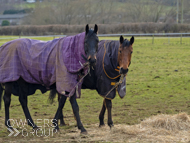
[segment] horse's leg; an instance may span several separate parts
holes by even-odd
[[[112,105],[112,101],[108,99],[105,99],[106,105],[106,107],[108,111],[108,124],[110,127],[110,129],[113,125],[112,117],[111,113]]]
[[[62,109],[59,116],[60,122],[60,126],[65,126],[66,125],[63,118],[64,118],[63,113],[63,109]],[[61,98],[61,94],[58,93],[58,103]]]
[[[61,113],[66,101],[67,97],[65,95],[61,95],[61,97],[59,101],[59,105],[57,111],[53,120],[53,125],[54,123],[55,130],[59,130],[58,124],[58,120],[60,116]]]
[[[102,108],[100,113],[99,116],[99,120],[100,122],[99,127],[106,125],[104,123],[104,116],[106,109],[106,105],[105,100],[104,98]]]
[[[19,85],[19,100],[25,115],[26,119],[28,123],[28,125],[33,127],[33,129],[37,128],[37,127],[34,123],[29,111],[27,104],[27,99],[28,87],[27,83],[26,83],[22,80],[20,80],[18,81]]]
[[[12,83],[6,83],[5,86],[5,90],[3,98],[4,99],[5,113],[5,125],[8,127],[6,128],[12,129],[9,118],[9,109],[11,101],[12,86]]]
[[[71,95],[70,101],[73,111],[74,114],[76,118],[78,129],[82,130],[81,131],[81,133],[87,133],[86,129],[84,128],[82,123],[81,122],[79,112],[79,108],[78,104],[76,100],[76,96],[75,93],[72,97]]]

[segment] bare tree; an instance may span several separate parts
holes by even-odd
[[[14,4],[19,2],[20,1],[16,2],[18,1],[6,0],[0,0],[0,14],[1,14],[6,10],[15,9],[14,6]]]
[[[169,21],[171,19],[175,19],[176,12],[175,10],[176,8],[175,3],[170,0],[164,1],[166,0],[151,0],[147,1],[141,0],[44,0],[42,3],[38,2],[36,4],[34,12],[25,20],[25,24],[71,24],[100,23],[104,24],[115,23],[140,22],[159,22],[160,18],[162,18],[162,21],[165,22]],[[190,9],[189,11],[190,1],[188,0],[184,0],[184,15],[190,15]]]
[[[129,12],[133,22],[158,22],[158,20],[162,14],[163,12],[163,6],[162,2],[164,1],[160,0],[156,2],[149,2],[145,3],[141,0],[134,0],[132,1],[131,2],[131,7],[129,7],[129,11],[127,12]]]

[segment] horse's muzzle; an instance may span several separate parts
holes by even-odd
[[[96,62],[96,59],[94,57],[93,59],[91,58],[90,57],[89,62],[91,66],[95,66]]]
[[[128,70],[128,68],[126,69],[120,68],[120,74],[127,74]]]

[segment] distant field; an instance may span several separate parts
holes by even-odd
[[[145,38],[147,37],[140,38],[136,37],[133,47],[133,52],[132,61],[127,78],[127,93],[124,99],[120,99],[118,95],[113,101],[113,120],[114,124],[118,124],[133,125],[138,123],[148,117],[162,113],[167,114],[174,114],[182,112],[190,113],[190,42],[190,38],[182,38],[182,44],[180,44],[180,38],[154,38],[154,44],[152,44],[152,38]],[[35,141],[39,142],[45,139],[48,140],[56,141],[56,137],[62,137],[66,138],[70,141],[78,142],[79,141],[63,134],[72,132],[75,128],[76,123],[74,119],[71,107],[69,102],[67,102],[64,108],[65,121],[70,126],[61,127],[62,134],[51,137],[39,137],[37,140],[34,136],[29,136],[24,138],[21,135],[16,137],[8,137],[9,131],[8,133],[4,123],[4,103],[0,113],[0,142],[8,142],[16,140],[20,142]],[[96,91],[88,90],[82,90],[82,98],[77,100],[80,108],[80,113],[81,119],[84,125],[88,129],[89,125],[99,123],[98,117],[102,104],[103,98],[98,95]],[[29,96],[28,101],[28,106],[35,123],[37,119],[52,119],[54,116],[58,105],[57,100],[51,105],[47,104],[48,93],[42,95],[38,90],[33,96]],[[12,96],[10,111],[10,118],[15,120],[18,119],[24,119],[24,114],[18,100],[18,97]],[[119,40],[119,37],[100,37],[100,40],[105,39]],[[0,39],[0,45],[10,40],[8,39]],[[40,40],[52,40],[53,36],[48,38],[40,38]],[[107,123],[107,112],[105,118],[105,123]],[[6,38],[9,36],[0,36],[0,38]],[[31,129],[26,126],[27,129]]]

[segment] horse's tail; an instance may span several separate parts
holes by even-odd
[[[3,87],[1,83],[0,86],[0,110],[1,108],[2,96],[4,88]]]
[[[51,90],[50,91],[48,100],[51,105],[54,101],[54,99],[56,96],[57,91],[56,88]]]

